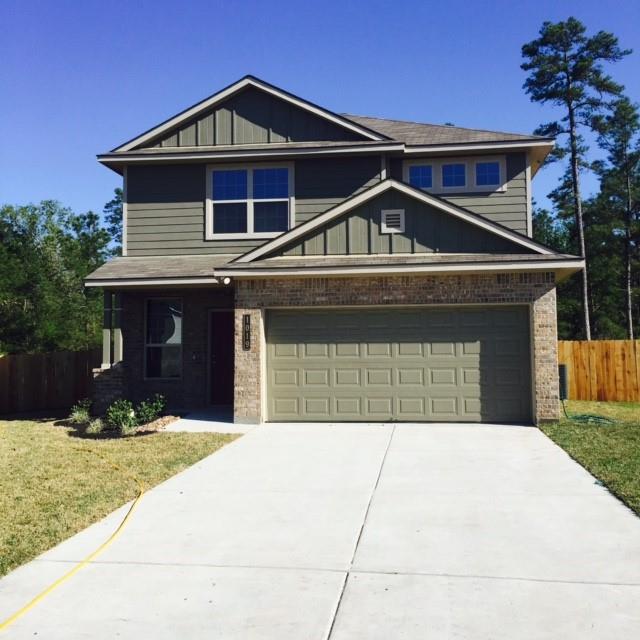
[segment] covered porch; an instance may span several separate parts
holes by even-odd
[[[182,412],[215,408],[226,413],[233,413],[234,371],[234,291],[229,278],[219,279],[213,277],[213,266],[220,261],[211,256],[199,256],[195,259],[182,257],[158,258],[158,273],[153,273],[151,259],[120,258],[100,268],[87,279],[87,286],[101,287],[103,291],[103,339],[101,368],[94,370],[94,410],[101,414],[115,399],[123,397],[137,403],[157,393],[164,395],[171,411]],[[173,275],[170,270],[176,262],[180,272]]]

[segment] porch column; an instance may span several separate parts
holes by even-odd
[[[103,295],[103,334],[102,357],[101,369],[107,369],[111,367],[111,341],[112,319],[112,292],[104,290]]]
[[[116,292],[113,296],[113,364],[123,361],[123,342],[121,325],[122,309],[122,295],[120,292]]]

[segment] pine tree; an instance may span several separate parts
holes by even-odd
[[[536,132],[542,135],[567,136],[566,144],[557,148],[556,157],[561,158],[569,154],[569,177],[579,254],[586,258],[585,232],[580,184],[580,173],[586,162],[585,158],[586,146],[580,132],[580,127],[589,127],[593,121],[607,106],[607,98],[618,97],[623,89],[603,70],[603,63],[610,63],[618,61],[630,52],[619,47],[617,38],[613,34],[601,31],[590,37],[586,36],[586,28],[580,21],[572,17],[558,23],[544,22],[539,32],[539,37],[521,47],[524,60],[521,69],[530,72],[523,86],[533,101],[543,104],[549,103],[563,109],[564,113],[560,119],[541,126]],[[582,291],[583,329],[586,339],[591,339],[588,272],[586,268],[582,271]]]
[[[640,233],[640,118],[637,107],[626,97],[622,97],[613,104],[610,114],[594,118],[594,127],[599,133],[598,142],[601,148],[607,151],[607,163],[599,166],[598,170],[601,180],[601,197],[606,207],[617,215],[623,237],[625,309],[627,337],[634,340],[634,267],[638,260]]]

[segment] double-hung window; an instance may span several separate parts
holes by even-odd
[[[286,164],[276,165],[245,167],[212,167],[208,173],[208,184],[207,238],[216,238],[252,236],[271,237],[288,230],[291,226],[293,197],[292,188],[292,167]]]
[[[146,300],[145,360],[145,378],[180,378],[182,368],[182,301],[177,298],[160,298]]]

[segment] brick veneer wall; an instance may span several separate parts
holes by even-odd
[[[271,307],[348,306],[371,305],[528,303],[532,305],[532,319],[533,361],[535,392],[535,420],[539,422],[558,419],[559,413],[559,398],[557,368],[557,341],[555,279],[553,273],[509,273],[505,274],[331,278],[302,278],[243,280],[236,280],[235,383],[234,417],[236,422],[259,423],[265,419],[262,410],[262,310]],[[251,318],[251,350],[242,350],[242,314],[249,314]]]
[[[209,400],[208,377],[208,310],[216,308],[233,308],[233,291],[228,288],[212,288],[136,291],[123,291],[122,300],[123,369],[125,378],[123,396],[136,403],[158,392],[165,395],[170,409],[189,409],[207,406]],[[145,300],[154,297],[173,297],[182,299],[183,305],[182,338],[182,378],[174,380],[144,380]]]
[[[110,368],[106,369],[97,368],[92,370],[93,375],[92,396],[92,405],[91,410],[93,414],[102,416],[113,402],[126,396],[126,376],[125,367],[120,363]]]

